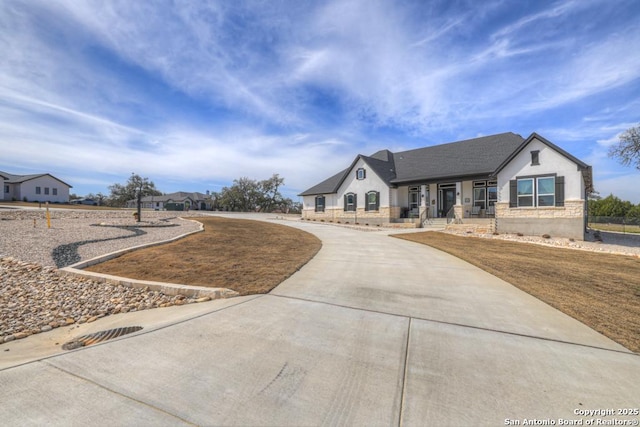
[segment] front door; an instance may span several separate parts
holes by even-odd
[[[456,199],[456,191],[454,187],[449,189],[441,189],[442,195],[442,212],[441,217],[445,217],[451,208],[455,205]]]

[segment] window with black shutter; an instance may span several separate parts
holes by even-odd
[[[367,197],[365,205],[365,210],[368,211],[375,211],[379,210],[379,195],[380,193],[376,191],[371,191],[367,193]]]
[[[533,176],[521,177],[514,180],[510,180],[510,193],[509,206],[513,208],[518,207],[560,207],[564,206],[564,185],[565,181],[564,176],[545,175]]]
[[[344,197],[344,211],[356,211],[357,207],[357,198],[356,194],[352,193],[346,193]]]

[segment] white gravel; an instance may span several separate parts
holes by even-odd
[[[55,266],[60,267],[108,253],[138,245],[168,239],[198,229],[199,224],[178,218],[176,212],[143,212],[142,221],[138,224],[134,219],[131,211],[103,211],[57,210],[50,211],[51,229],[47,225],[45,210],[0,210],[0,256],[12,256],[21,260],[40,264],[44,266]],[[57,264],[53,256],[54,250],[64,245],[73,244],[79,242],[92,242],[77,246],[77,251],[80,259],[71,260],[63,265]],[[129,229],[117,228],[113,226],[139,227],[145,234],[135,237],[135,230]],[[198,216],[197,212],[190,212],[186,215]],[[155,225],[174,225],[167,227],[152,227]]]
[[[512,241],[578,250],[621,255],[626,255],[640,257],[640,235],[628,233],[629,234],[606,232],[598,232],[590,230],[586,237],[586,241],[580,241],[563,238],[554,237],[546,238],[539,236],[519,236],[515,234],[497,234],[499,235],[469,233],[459,230],[449,230],[448,233],[459,235]]]
[[[209,297],[195,299],[182,296],[170,296],[146,289],[136,289],[102,283],[88,279],[59,274],[56,268],[136,245],[164,240],[199,229],[199,223],[178,218],[175,212],[143,212],[141,224],[135,221],[131,211],[102,211],[50,210],[51,228],[48,229],[45,210],[0,210],[0,344],[6,343],[62,326],[93,321],[111,314],[206,301]],[[181,216],[200,216],[198,212],[180,213]]]

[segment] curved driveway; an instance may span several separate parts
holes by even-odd
[[[323,240],[323,248],[308,264],[267,295],[245,297],[200,304],[191,316],[163,309],[112,317],[110,324],[145,326],[141,333],[0,371],[0,420],[7,424],[178,425],[509,425],[510,421],[576,419],[580,411],[639,407],[640,390],[640,357],[587,327],[512,286],[460,260],[426,246],[390,237],[383,231],[366,232],[316,223],[284,222],[313,233]],[[584,421],[597,418],[607,420],[615,417],[585,416]]]

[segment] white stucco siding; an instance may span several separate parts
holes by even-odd
[[[337,200],[336,194],[319,194],[317,195],[309,195],[303,196],[303,209],[315,211],[315,201],[317,196],[325,196],[325,211],[328,211],[330,209],[334,209],[342,206],[342,198],[338,204]]]
[[[498,175],[499,195],[499,200],[504,202],[509,201],[510,181],[516,177],[531,176],[535,176],[549,174],[554,174],[565,177],[565,186],[564,190],[565,200],[582,200],[584,197],[584,182],[581,173],[574,162],[547,145],[537,139],[533,139],[511,162],[500,171]],[[531,165],[531,151],[539,151],[539,165]]]
[[[69,201],[69,186],[56,179],[49,176],[43,176],[36,178],[20,183],[20,193],[19,197],[21,201],[25,198],[29,201],[51,202],[66,203]]]
[[[357,203],[359,208],[364,207],[366,194],[371,191],[376,191],[380,192],[380,207],[389,207],[390,197],[390,189],[384,181],[361,159],[359,159],[349,173],[347,177],[337,191],[335,203],[337,207],[343,207],[343,198],[345,194],[352,193],[357,194]],[[356,175],[359,168],[363,168],[366,172],[365,179],[358,180]]]

